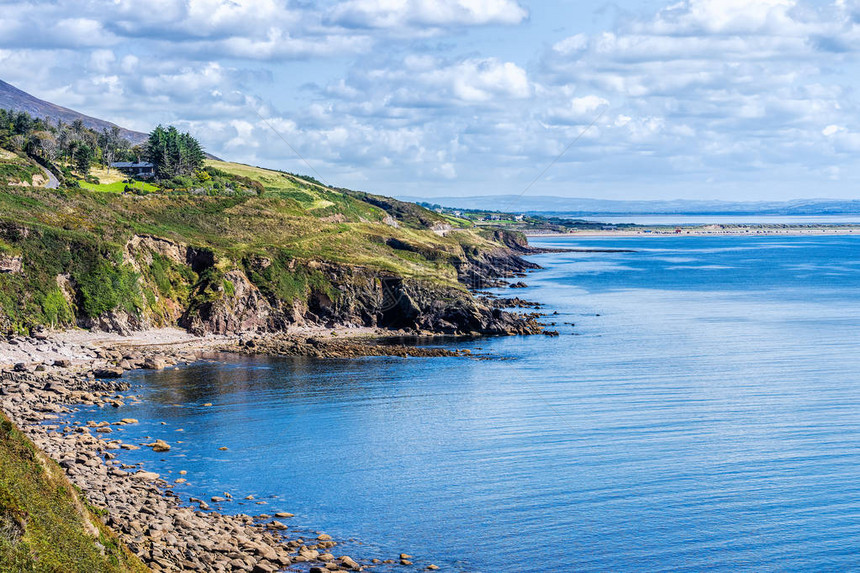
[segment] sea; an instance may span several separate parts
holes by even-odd
[[[557,252],[530,257],[544,268],[529,274],[517,296],[543,304],[544,319],[560,336],[505,337],[441,342],[451,348],[471,350],[473,357],[328,360],[222,356],[162,371],[136,371],[127,375],[142,403],[109,411],[83,407],[74,414],[76,421],[135,418],[141,422],[112,435],[132,444],[162,438],[173,446],[168,454],[144,449],[119,453],[120,460],[175,479],[183,469],[188,482],[174,487],[181,498],[231,494],[234,500],[220,505],[222,511],[253,514],[291,511],[292,537],[325,531],[341,542],[335,553],[361,558],[396,559],[401,552],[411,554],[417,571],[432,563],[447,572],[587,571],[843,571],[860,569],[860,236],[539,238],[533,245],[558,248],[622,249],[629,252]]]

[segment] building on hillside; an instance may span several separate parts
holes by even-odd
[[[155,173],[153,164],[149,162],[116,162],[111,163],[111,167],[129,175],[144,178],[154,177]]]

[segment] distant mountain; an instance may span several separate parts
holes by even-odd
[[[113,123],[86,115],[64,107],[39,99],[5,82],[0,79],[0,109],[9,109],[27,112],[32,116],[50,120],[54,122],[61,120],[66,123],[70,123],[76,120],[80,119],[86,127],[99,131],[116,127]],[[120,134],[134,144],[143,143],[148,138],[147,134],[130,130],[120,127]]]
[[[487,195],[483,196],[423,198],[415,197],[401,197],[399,199],[416,202],[425,202],[453,208],[508,212],[576,216],[633,214],[638,215],[693,215],[697,214],[716,215],[803,215],[807,216],[853,214],[860,214],[860,200],[809,199],[782,202],[776,201],[741,202],[683,200],[655,201],[624,201],[546,196]]]

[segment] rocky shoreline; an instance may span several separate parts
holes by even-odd
[[[202,354],[219,351],[288,356],[336,357],[379,356],[464,356],[470,353],[435,347],[408,346],[366,336],[338,339],[329,333],[330,339],[299,335],[261,336],[242,338],[191,339],[172,343],[137,345],[114,341],[99,346],[54,340],[49,337],[7,339],[5,348],[36,349],[26,355],[38,359],[0,368],[0,408],[40,449],[61,466],[72,483],[81,489],[96,513],[152,571],[243,571],[266,573],[277,571],[353,571],[414,565],[411,556],[403,553],[362,562],[336,551],[337,541],[323,533],[293,532],[287,523],[292,514],[230,515],[212,511],[206,500],[192,499],[193,506],[183,502],[171,489],[185,478],[170,481],[137,465],[124,464],[117,453],[148,446],[157,451],[169,451],[169,445],[155,440],[147,444],[125,443],[121,438],[123,427],[138,422],[122,416],[123,405],[139,400],[121,378],[125,371],[139,368],[160,369],[198,360]],[[70,424],[65,416],[79,406],[101,406],[100,419]],[[433,570],[439,568],[427,562],[409,569]],[[225,499],[213,497],[215,505]]]

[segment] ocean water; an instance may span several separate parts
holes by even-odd
[[[616,224],[661,225],[699,225],[722,224],[775,225],[781,224],[800,225],[823,225],[856,224],[860,223],[860,213],[833,215],[792,215],[788,216],[772,215],[695,214],[677,214],[655,215],[648,214],[632,215],[581,215],[560,213],[556,215],[576,219]]]
[[[186,469],[189,483],[176,488],[182,497],[231,493],[236,499],[223,510],[249,513],[291,511],[295,528],[324,530],[338,539],[351,539],[338,554],[386,558],[409,552],[419,566],[435,563],[447,571],[765,571],[858,569],[860,541],[860,237],[723,237],[543,239],[542,246],[634,249],[632,253],[561,253],[533,257],[546,269],[530,274],[516,295],[544,303],[561,335],[488,339],[454,344],[492,358],[331,360],[239,358],[129,376],[145,403],[109,411],[82,409],[79,420],[136,417],[142,422],[112,435],[134,444],[149,435],[172,443],[172,452],[157,455],[146,449],[120,453],[123,460],[172,477]],[[250,494],[267,505],[239,499]]]

